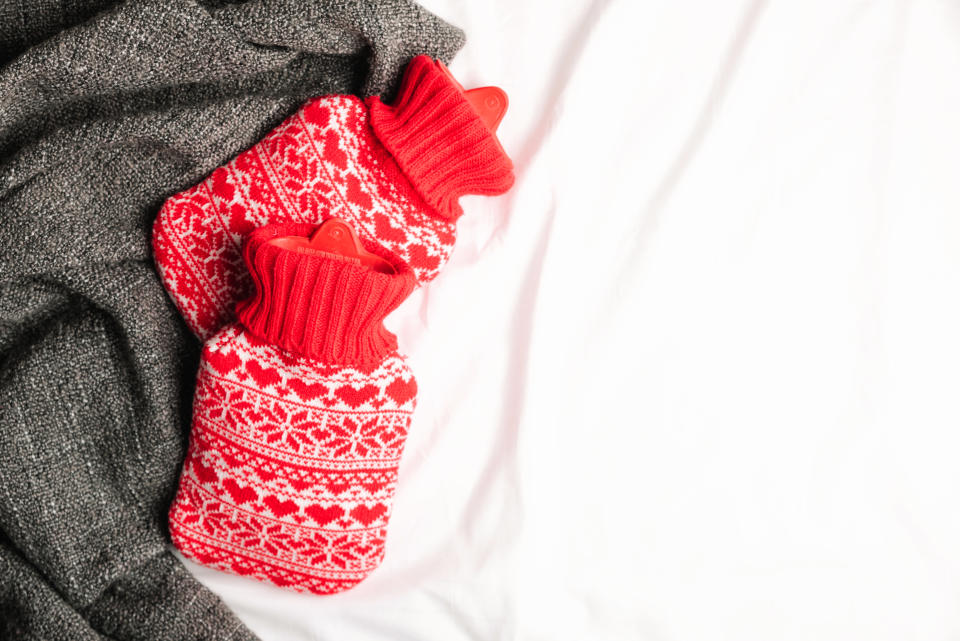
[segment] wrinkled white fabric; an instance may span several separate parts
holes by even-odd
[[[654,640],[894,641],[946,639],[960,636],[960,242],[960,4],[945,1],[809,2],[730,2],[499,0],[480,3],[427,0],[425,6],[466,30],[470,40],[451,68],[465,86],[500,84],[512,101],[499,133],[517,168],[517,185],[505,198],[465,198],[459,245],[446,271],[389,319],[420,380],[420,401],[406,451],[384,565],[354,591],[327,597],[299,595],[190,565],[265,641]]]

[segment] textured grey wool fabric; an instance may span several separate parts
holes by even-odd
[[[199,347],[171,305],[155,273],[150,252],[150,226],[164,199],[194,183],[256,141],[310,96],[335,92],[389,94],[408,59],[422,52],[448,61],[462,44],[462,33],[407,0],[359,1],[266,0],[237,3],[0,0],[0,639],[236,640],[254,638],[216,597],[198,584],[168,550],[165,519],[183,458]]]

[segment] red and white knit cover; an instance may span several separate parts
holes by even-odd
[[[512,162],[457,87],[428,57],[419,55],[408,65],[397,99],[389,106],[375,96],[364,101],[354,96],[337,95],[314,98],[251,148],[197,185],[168,199],[155,222],[153,236],[155,258],[162,280],[193,332],[205,340],[233,318],[234,306],[250,294],[250,281],[242,262],[240,248],[245,234],[272,221],[317,223],[334,216],[347,222],[363,240],[379,244],[411,267],[420,284],[433,279],[447,259],[455,241],[455,222],[462,212],[457,199],[466,194],[493,195],[505,192],[513,183]]]
[[[341,591],[361,581],[383,558],[387,524],[397,481],[397,470],[415,404],[417,387],[413,374],[396,350],[396,338],[383,327],[381,320],[411,293],[416,281],[410,267],[397,262],[398,273],[389,275],[328,254],[302,253],[268,244],[279,236],[308,236],[315,226],[281,222],[253,232],[244,247],[244,260],[254,278],[256,294],[238,307],[238,321],[220,330],[204,346],[195,395],[193,423],[187,456],[169,519],[172,542],[188,557],[212,567],[294,589],[323,594]]]
[[[381,320],[417,286],[435,277],[452,250],[462,194],[501,194],[513,184],[512,163],[453,81],[427,57],[416,57],[409,65],[395,103],[346,96],[324,96],[310,101],[261,141],[196,186],[167,200],[154,225],[154,254],[163,282],[193,331],[206,341],[197,380],[190,444],[169,521],[173,543],[188,557],[215,568],[322,595],[350,588],[381,563],[399,463],[416,400],[417,383]],[[308,237],[317,224],[332,217],[343,219],[356,231],[366,249],[388,260],[398,272],[390,276],[335,257],[303,254],[269,244],[271,238],[289,235]]]

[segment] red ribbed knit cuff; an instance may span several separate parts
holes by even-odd
[[[449,77],[428,56],[417,56],[407,66],[398,97],[392,106],[385,105],[377,96],[367,99],[372,127],[377,137],[391,154],[418,192],[440,217],[455,221],[463,212],[457,200],[464,195],[498,195],[508,190],[513,183],[512,163],[497,140]]]
[[[317,226],[297,223],[267,225],[249,234],[244,248],[244,259],[255,283],[256,293],[237,307],[238,319],[248,332],[285,350],[330,364],[369,366],[377,363],[397,348],[396,337],[383,326],[382,320],[407,297],[414,287],[415,279],[409,268],[393,260],[397,274],[386,274],[356,263],[327,255],[308,254],[271,245],[268,240],[284,236],[309,236]]]

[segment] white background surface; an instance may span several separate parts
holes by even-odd
[[[302,596],[190,565],[265,641],[710,640],[922,641],[960,638],[960,91],[960,3],[953,1],[695,1],[425,0],[425,6],[467,31],[469,42],[451,68],[466,86],[500,84],[512,100],[499,134],[517,167],[518,184],[505,198],[466,198],[458,247],[445,273],[390,318],[420,380],[420,400],[406,452],[383,566],[355,590],[329,597]]]

